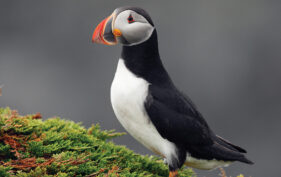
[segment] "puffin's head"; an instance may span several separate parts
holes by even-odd
[[[108,17],[101,22],[96,28],[93,34],[92,38],[92,42],[104,44],[109,45],[114,45],[118,43],[129,46],[134,45],[140,44],[149,39],[152,34],[154,30],[154,25],[150,17],[147,12],[140,8],[134,7],[122,7],[115,9],[113,13]]]

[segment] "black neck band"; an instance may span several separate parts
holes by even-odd
[[[157,34],[156,30],[154,30],[150,38],[146,41],[140,44],[131,46],[123,46],[121,57],[125,60],[125,64],[128,69],[136,75],[143,78],[152,84],[167,84],[171,82],[167,73],[162,64],[159,53],[158,46]]]

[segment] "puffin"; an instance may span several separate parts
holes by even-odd
[[[115,115],[126,131],[145,147],[164,158],[164,163],[168,165],[169,171],[169,177],[176,177],[178,174],[178,169],[185,165],[194,168],[205,170],[209,170],[226,166],[236,161],[242,162],[248,164],[254,163],[245,157],[246,150],[222,138],[214,133],[189,97],[177,89],[166,70],[160,58],[158,47],[157,33],[153,22],[150,16],[144,9],[137,7],[121,7],[114,10],[112,14],[99,23],[95,29],[92,36],[92,42],[101,44],[110,45],[122,44],[122,49],[121,56],[118,61],[117,67],[111,87],[110,96],[111,102]]]

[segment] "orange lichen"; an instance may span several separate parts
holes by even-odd
[[[33,118],[31,119],[42,119],[42,117],[41,113],[37,113],[31,117]]]
[[[223,177],[227,177],[225,170],[223,168],[219,168],[220,172],[221,172],[220,176]]]
[[[26,158],[22,159],[12,160],[8,162],[1,164],[4,166],[10,166],[16,169],[22,170],[26,170],[30,168],[34,168],[40,166],[44,166],[49,165],[55,160],[54,158],[46,159],[46,161],[42,163],[38,163],[36,162],[36,158],[34,157],[30,157],[32,158]]]

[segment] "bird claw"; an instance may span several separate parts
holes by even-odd
[[[170,171],[169,173],[169,177],[177,177],[178,176],[178,172],[176,171]]]

